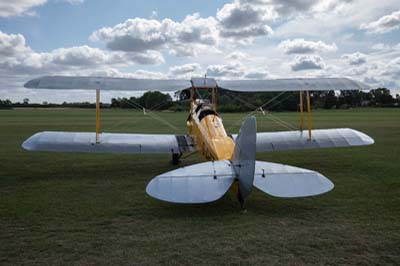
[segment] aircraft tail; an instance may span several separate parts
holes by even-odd
[[[238,198],[242,205],[244,200],[250,193],[253,185],[262,191],[270,195],[278,197],[302,197],[318,195],[330,191],[334,186],[332,182],[318,172],[286,165],[259,161],[255,160],[256,156],[257,142],[256,118],[252,116],[243,122],[242,126],[238,135],[235,140],[235,149],[233,159],[233,164],[235,172],[239,185]]]
[[[238,196],[239,200],[243,207],[244,200],[250,193],[253,186],[270,195],[277,197],[303,197],[317,195],[330,191],[333,187],[333,183],[328,179],[322,175],[314,171],[280,164],[258,161],[255,160],[256,156],[256,118],[253,115],[243,122],[241,129],[235,141],[235,149],[232,161],[225,160],[200,163],[185,167],[180,168],[157,176],[152,179],[147,186],[146,191],[152,197],[169,202],[180,203],[202,203],[214,201],[220,198],[228,191],[235,179],[237,179],[239,187]]]
[[[255,169],[256,147],[256,119],[253,115],[244,121],[237,137],[235,141],[235,148],[232,162],[233,164],[237,179],[238,179],[239,187],[238,197],[240,202],[250,194],[253,184]]]

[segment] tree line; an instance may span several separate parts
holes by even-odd
[[[248,93],[219,90],[218,95],[217,109],[221,112],[241,112],[259,109],[274,111],[294,111],[298,110],[299,102],[299,92],[264,92]],[[394,97],[387,88],[378,88],[368,92],[358,91],[340,91],[340,93],[335,93],[335,91],[316,91],[310,93],[311,104],[313,109],[342,109],[356,107],[398,107],[400,104],[400,98],[398,94]],[[112,98],[111,103],[102,103],[101,107],[106,108],[140,109],[153,110],[188,111],[189,92],[185,90],[175,94],[175,100],[168,94],[164,94],[160,92],[146,92],[141,97],[119,98]],[[44,102],[41,104],[31,104],[27,98],[22,103],[18,102],[14,103],[9,100],[0,100],[0,109],[7,109],[15,107],[40,107],[44,108],[51,107],[55,108],[58,107],[95,108],[95,103],[86,102],[66,103],[56,104]],[[210,98],[212,91],[205,90],[201,90],[197,97],[202,98]]]

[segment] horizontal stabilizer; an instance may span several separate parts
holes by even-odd
[[[288,198],[313,196],[325,193],[333,189],[334,187],[333,183],[328,179],[319,173],[314,171],[281,164],[258,161],[256,161],[256,166],[254,182],[254,186],[266,193],[272,196]]]
[[[235,172],[229,161],[216,161],[210,162],[201,163],[177,169],[157,176],[152,179],[147,186],[146,191],[149,195],[157,199],[170,202],[179,203],[202,203],[214,201],[222,197],[227,191],[229,189],[235,178]]]
[[[99,143],[96,145],[96,134],[88,132],[40,132],[32,136],[22,144],[23,148],[30,151],[74,152],[99,153],[153,154],[168,154],[185,152],[195,150],[190,136],[180,136],[164,134],[131,134],[109,133],[103,133],[99,135]]]
[[[291,131],[269,132],[265,132],[257,133],[257,152],[283,151],[288,150],[295,150],[319,148],[345,147],[370,145],[374,143],[373,139],[367,135],[359,131],[346,128],[341,128],[337,129],[328,129],[312,130],[312,139],[309,141],[308,131]],[[232,135],[234,141],[238,135]]]

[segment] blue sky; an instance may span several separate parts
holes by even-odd
[[[183,20],[186,15],[198,12],[203,16],[213,16],[218,8],[228,1],[197,1],[193,0],[183,1],[179,0],[167,1],[152,0],[140,1],[118,0],[119,1],[101,0],[97,0],[93,1],[87,0],[82,3],[71,4],[67,1],[51,1],[43,5],[33,8],[38,16],[21,16],[4,18],[0,18],[1,29],[7,33],[19,33],[24,35],[27,40],[27,44],[36,51],[47,51],[61,47],[67,47],[88,44],[88,37],[94,31],[102,27],[109,26],[113,26],[130,18],[138,17],[145,18],[150,18],[153,11],[157,11],[157,19],[170,18],[177,21]]]
[[[48,101],[53,102],[87,100],[93,100],[93,96],[88,92],[54,94],[48,91],[31,91],[23,88],[23,83],[32,78],[44,75],[88,75],[145,78],[185,78],[205,74],[221,79],[228,78],[235,79],[305,77],[347,77],[367,83],[374,87],[384,86],[394,90],[400,87],[400,2],[392,0],[296,0],[286,1],[270,0],[194,1],[161,1],[157,0],[137,1],[77,0],[18,0],[12,1],[0,0],[0,99],[8,98],[18,102],[27,97],[36,102]],[[102,96],[105,102],[113,96],[125,96],[131,93],[111,92]]]

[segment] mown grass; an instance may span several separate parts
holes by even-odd
[[[28,137],[36,132],[45,130],[90,131],[94,130],[94,110],[67,109],[63,110],[18,109],[0,111],[0,265],[400,265],[400,109],[365,109],[313,112],[314,128],[349,127],[363,131],[373,137],[377,143],[367,147],[267,153],[257,154],[257,159],[288,164],[318,171],[329,177],[336,185],[331,193],[316,197],[299,199],[281,199],[268,196],[255,189],[246,202],[247,213],[241,213],[234,194],[230,192],[217,202],[200,205],[183,205],[160,202],[146,195],[145,186],[153,176],[174,168],[169,162],[170,157],[161,155],[145,156],[98,154],[68,154],[24,151],[20,145]],[[184,133],[187,113],[153,113],[145,116],[141,113],[127,110],[103,110],[102,115],[102,129],[107,132]],[[232,133],[236,133],[245,114],[222,114],[225,126]],[[257,114],[258,131],[286,130],[261,114]],[[294,125],[298,124],[298,113],[274,113],[281,119]],[[201,162],[196,155],[183,159],[181,166]]]

